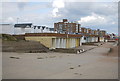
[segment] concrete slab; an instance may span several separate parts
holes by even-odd
[[[4,52],[3,55],[3,79],[117,79],[118,77],[118,58],[116,57],[109,57],[102,54],[109,52],[108,51],[108,49],[114,44],[110,44],[108,43],[103,46],[99,47],[97,47],[82,54],[77,54],[59,53],[53,53],[55,52],[49,53],[16,53],[8,52],[10,53]],[[12,56],[17,57],[21,58],[20,59],[16,59],[10,58]],[[42,58],[40,59],[37,58]],[[72,69],[69,68],[74,68]]]

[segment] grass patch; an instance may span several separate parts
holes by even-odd
[[[55,58],[57,56],[51,56],[48,58]]]
[[[20,59],[19,57],[18,57],[11,57],[9,58]]]
[[[73,74],[77,74],[79,73],[75,73]]]
[[[81,65],[78,65],[78,67],[81,67]]]
[[[110,47],[109,53],[113,51],[112,47],[111,49]]]
[[[75,69],[72,67],[70,68],[68,69]]]
[[[39,57],[36,59],[45,59],[43,57]]]
[[[2,40],[5,41],[17,41],[17,40],[14,36],[7,34],[2,34]]]

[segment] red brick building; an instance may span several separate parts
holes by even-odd
[[[68,20],[67,19],[63,19],[63,22],[54,23],[54,31],[56,31],[58,33],[62,33],[69,34],[78,33],[79,32],[80,24],[73,22],[68,22]]]

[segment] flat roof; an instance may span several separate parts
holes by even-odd
[[[1,25],[12,25],[10,24],[0,24]]]
[[[25,33],[26,38],[27,37],[34,36],[41,36],[52,37],[56,37],[69,38],[79,38],[83,36],[90,37],[98,37],[100,35],[92,35],[84,34],[86,35],[80,34],[67,34],[53,33]]]
[[[26,37],[33,36],[52,36],[65,38],[69,37],[70,38],[79,38],[83,36],[79,34],[65,34],[53,33],[26,33],[25,35]]]
[[[14,27],[18,27],[25,28],[28,26],[31,27],[32,23],[23,23],[19,24],[15,24]]]

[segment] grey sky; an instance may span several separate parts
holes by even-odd
[[[84,27],[94,29],[101,29],[105,30],[109,33],[118,33],[118,3],[116,2],[93,2],[95,1],[91,2],[76,2],[71,0],[71,2],[66,2],[63,0],[53,0],[50,2],[14,2],[4,2],[2,5],[2,19],[3,23],[16,23],[17,19],[18,18],[19,18],[18,22],[31,22],[34,24],[41,25],[45,25],[49,27],[53,27],[54,22],[56,22],[60,21],[64,18],[66,18],[70,21],[76,21],[80,23],[82,27]]]

